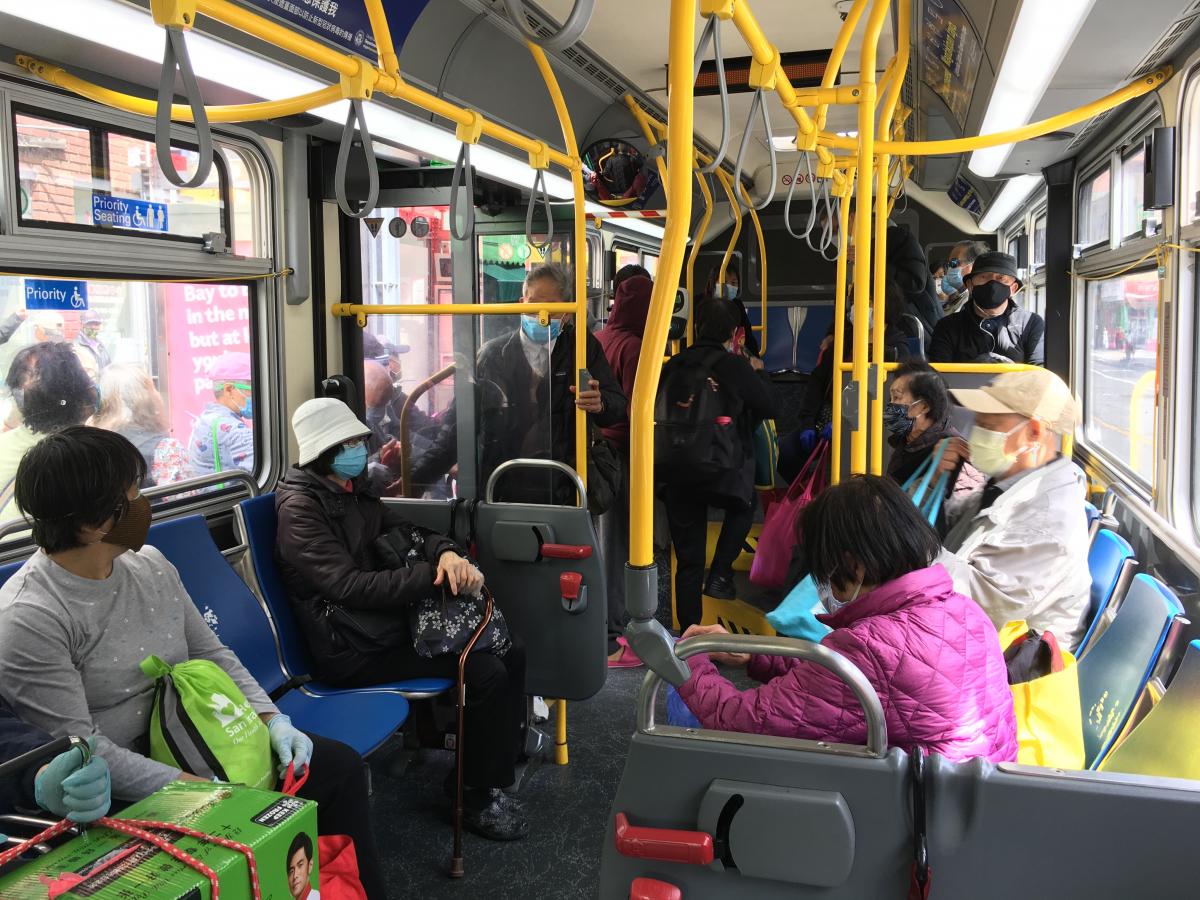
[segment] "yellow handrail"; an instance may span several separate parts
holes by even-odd
[[[759,217],[744,186],[739,184],[739,190],[744,200],[755,231],[759,253],[760,267],[759,277],[760,289],[760,311],[761,325],[759,329],[761,337],[760,344],[760,356],[765,355],[766,350],[768,313],[767,306],[768,293],[767,268],[765,237]]]
[[[847,251],[849,235],[850,194],[853,189],[856,173],[855,168],[849,168],[847,172],[838,207],[838,251],[836,265],[834,316],[833,370],[832,378],[831,465],[831,481],[836,484],[840,479],[843,424],[842,397],[842,361],[845,351],[846,292],[848,276],[848,266]]]
[[[689,345],[694,343],[694,329],[696,300],[694,279],[695,267],[713,212],[714,201],[707,176],[697,171],[696,175],[705,204],[705,209],[692,238],[692,245],[686,262],[685,285],[689,302],[686,337]]]
[[[363,315],[518,315],[534,313],[577,313],[579,304],[572,302],[533,303],[507,302],[503,303],[457,304],[383,304],[375,305],[336,303],[331,306],[331,315],[338,317],[352,317]]]
[[[727,197],[731,209],[731,213],[734,217],[733,228],[716,280],[716,285],[724,285],[726,281],[727,271],[733,253],[741,233],[743,213],[740,205],[735,198],[731,176],[722,169],[718,169],[715,173]]]

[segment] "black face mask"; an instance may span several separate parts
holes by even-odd
[[[1011,297],[1012,288],[1003,282],[992,280],[972,287],[970,295],[972,302],[981,309],[994,309],[1000,306]]]
[[[903,404],[889,403],[884,406],[883,413],[883,423],[890,433],[900,436],[905,437],[910,433],[915,423],[907,414],[910,407]]]

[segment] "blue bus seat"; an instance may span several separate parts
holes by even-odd
[[[1077,657],[1082,657],[1087,651],[1089,646],[1109,625],[1137,565],[1132,546],[1123,537],[1107,529],[1100,529],[1089,550],[1088,563],[1092,582],[1087,631],[1078,646]]]
[[[761,352],[767,372],[796,371],[809,374],[818,362],[820,343],[825,337],[833,318],[833,304],[794,305],[792,306],[772,305],[767,308],[767,341]],[[761,325],[761,311],[759,303],[746,301],[747,315],[752,325]],[[798,333],[793,326],[793,319],[789,314],[793,309],[803,313]]]
[[[1156,579],[1144,574],[1134,576],[1124,599],[1108,627],[1078,664],[1078,672],[1084,735],[1085,761],[1091,769],[1102,759],[1121,731],[1144,687],[1154,672],[1171,632],[1180,633],[1175,620],[1182,617],[1183,608],[1171,590]]]
[[[230,648],[268,694],[286,691],[275,703],[281,710],[291,716],[297,728],[344,741],[365,756],[378,747],[406,722],[409,706],[406,697],[392,693],[346,691],[320,698],[307,691],[288,690],[288,677],[280,662],[269,619],[248,587],[226,561],[212,539],[206,521],[200,514],[153,524],[146,542],[155,547],[175,566],[192,600],[219,639]]]
[[[274,626],[283,667],[293,676],[311,675],[313,667],[305,639],[295,620],[286,591],[276,565],[274,555],[277,533],[274,492],[242,501],[234,512],[240,539],[248,545],[249,581],[268,611]],[[423,699],[439,695],[453,687],[453,680],[446,678],[412,678],[356,689],[356,691],[382,691],[399,693],[410,699]],[[336,693],[339,689],[316,681],[306,684],[307,691],[317,694]]]
[[[21,560],[0,566],[0,588],[20,569],[20,567],[24,564],[25,560]]]
[[[1102,771],[1200,780],[1200,745],[1194,739],[1200,728],[1200,640],[1193,640],[1187,647],[1179,669],[1166,691],[1138,725],[1111,752],[1098,767]]]
[[[1084,508],[1087,519],[1089,531],[1089,537],[1093,542],[1101,526],[1101,513],[1099,509],[1089,501],[1084,500]]]

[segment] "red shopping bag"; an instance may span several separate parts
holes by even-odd
[[[821,442],[816,447],[781,500],[771,505],[766,514],[763,527],[758,539],[749,579],[754,585],[767,589],[779,589],[785,586],[793,552],[798,543],[797,524],[801,510],[828,484],[830,442]]]
[[[319,836],[317,841],[319,885],[322,900],[367,900],[367,895],[361,883],[353,839],[345,835]],[[299,778],[295,777],[293,765],[289,765],[282,789],[284,794],[295,795],[307,780],[309,772],[307,768]]]

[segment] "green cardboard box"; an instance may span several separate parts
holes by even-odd
[[[121,813],[117,818],[172,822],[249,846],[254,850],[262,900],[292,900],[298,895],[288,886],[294,857],[299,900],[307,897],[309,887],[317,897],[316,804],[306,800],[241,786],[196,782],[175,782]],[[66,884],[83,875],[84,880],[60,895],[65,898],[91,897],[95,900],[207,900],[211,893],[209,878],[154,847],[102,826],[95,826],[47,855],[30,861],[0,880],[0,900],[47,900],[52,883]],[[215,871],[219,877],[221,900],[250,900],[252,895],[247,863],[243,853],[169,831],[162,835]],[[122,852],[126,856],[97,874],[89,875]],[[303,840],[306,834],[312,857],[309,868]],[[308,889],[302,883],[307,869]]]

